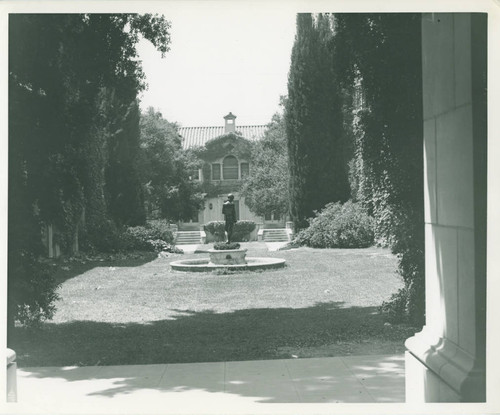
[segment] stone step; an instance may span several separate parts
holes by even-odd
[[[176,245],[197,245],[201,244],[201,241],[199,240],[196,240],[192,241],[178,241],[177,240]]]
[[[288,240],[288,235],[285,229],[264,229],[263,236],[263,240],[269,242],[287,242]]]
[[[196,244],[200,244],[201,242],[201,235],[199,231],[178,231],[176,237],[176,244],[179,245]]]

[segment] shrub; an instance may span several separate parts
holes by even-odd
[[[157,220],[148,222],[146,226],[139,226],[127,228],[122,237],[122,245],[125,250],[139,250],[160,252],[165,251],[173,252],[171,246],[174,239],[173,234],[169,228],[166,221]]]
[[[174,241],[174,237],[172,232],[167,221],[165,220],[152,220],[147,222],[146,227],[151,233],[152,238],[160,239],[168,243],[172,243]]]
[[[225,222],[221,221],[212,221],[205,224],[204,227],[205,232],[207,232],[215,236],[216,240],[223,241],[225,238]]]
[[[85,251],[94,252],[107,253],[121,251],[124,247],[123,233],[119,230],[112,220],[104,219],[99,221],[99,222],[88,227],[86,232],[83,236],[82,245]]]
[[[385,315],[388,321],[392,323],[399,323],[406,322],[408,316],[407,309],[407,303],[408,293],[406,288],[400,288],[397,293],[394,293],[388,301],[384,301],[380,307],[380,312]]]
[[[50,271],[48,264],[31,253],[25,252],[21,252],[9,267],[11,275],[9,291],[9,302],[15,307],[14,314],[14,319],[28,327],[35,327],[39,325],[44,321],[52,318],[56,310],[55,303],[60,297],[57,291],[59,286]]]
[[[232,238],[231,239],[236,242],[242,242],[249,241],[249,237],[251,232],[255,230],[256,226],[256,223],[252,221],[243,220],[241,221],[237,221],[234,225]],[[216,240],[221,241],[225,240],[225,221],[211,221],[204,225],[204,230],[214,235]]]
[[[256,222],[243,220],[235,223],[233,230],[232,240],[239,242],[244,242],[249,241],[250,237],[250,233],[254,231],[256,227]]]
[[[298,244],[319,248],[359,248],[371,246],[374,241],[374,224],[373,220],[359,204],[349,201],[344,204],[336,203],[327,204],[323,210],[316,213],[316,217],[309,219],[309,227],[299,232],[295,240]]]
[[[240,248],[240,244],[236,242],[229,243],[225,242],[217,242],[219,243],[215,243],[213,248],[216,250],[233,250],[238,249]]]
[[[166,252],[179,254],[183,254],[184,252],[183,250],[176,247],[175,245],[171,244],[159,239],[155,240],[150,240],[148,241],[154,252]]]

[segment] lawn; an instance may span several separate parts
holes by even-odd
[[[399,353],[404,350],[404,340],[415,332],[413,328],[400,325],[387,325],[377,308],[403,285],[396,272],[397,260],[388,250],[379,248],[357,249],[318,249],[302,248],[286,251],[268,252],[263,243],[245,244],[249,256],[271,256],[285,258],[287,266],[283,269],[259,272],[217,273],[188,273],[171,271],[169,263],[180,258],[201,257],[205,254],[171,255],[165,259],[139,255],[135,258],[104,258],[98,261],[58,263],[54,268],[61,285],[55,318],[34,332],[18,327],[12,342],[20,367],[39,366],[144,364],[183,362],[225,361],[367,354]]]

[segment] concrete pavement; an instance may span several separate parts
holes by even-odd
[[[254,414],[279,403],[385,403],[404,402],[404,355],[371,355],[278,360],[115,366],[71,367],[47,367],[18,369],[18,404],[12,404],[22,413],[92,413],[96,410],[101,413],[213,413],[249,407]]]

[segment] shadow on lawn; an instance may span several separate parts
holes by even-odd
[[[318,303],[309,308],[285,308],[245,309],[225,313],[178,311],[180,313],[175,319],[137,323],[122,324],[90,321],[77,321],[59,324],[47,323],[38,331],[29,331],[17,327],[9,344],[16,350],[19,367],[40,366],[86,366],[231,361],[290,358],[293,353],[303,357],[313,349],[319,348],[323,356],[358,354],[386,354],[402,352],[404,340],[415,332],[411,329],[384,325],[384,317],[378,313],[376,307],[357,307],[343,308],[340,302]]]
[[[96,267],[138,267],[152,261],[157,258],[157,254],[150,252],[136,252],[138,253],[126,254],[104,254],[100,255],[96,258],[85,260],[79,259],[71,261],[63,258],[55,259],[50,262],[53,268],[53,274],[57,282],[61,284],[68,280],[84,273]]]

